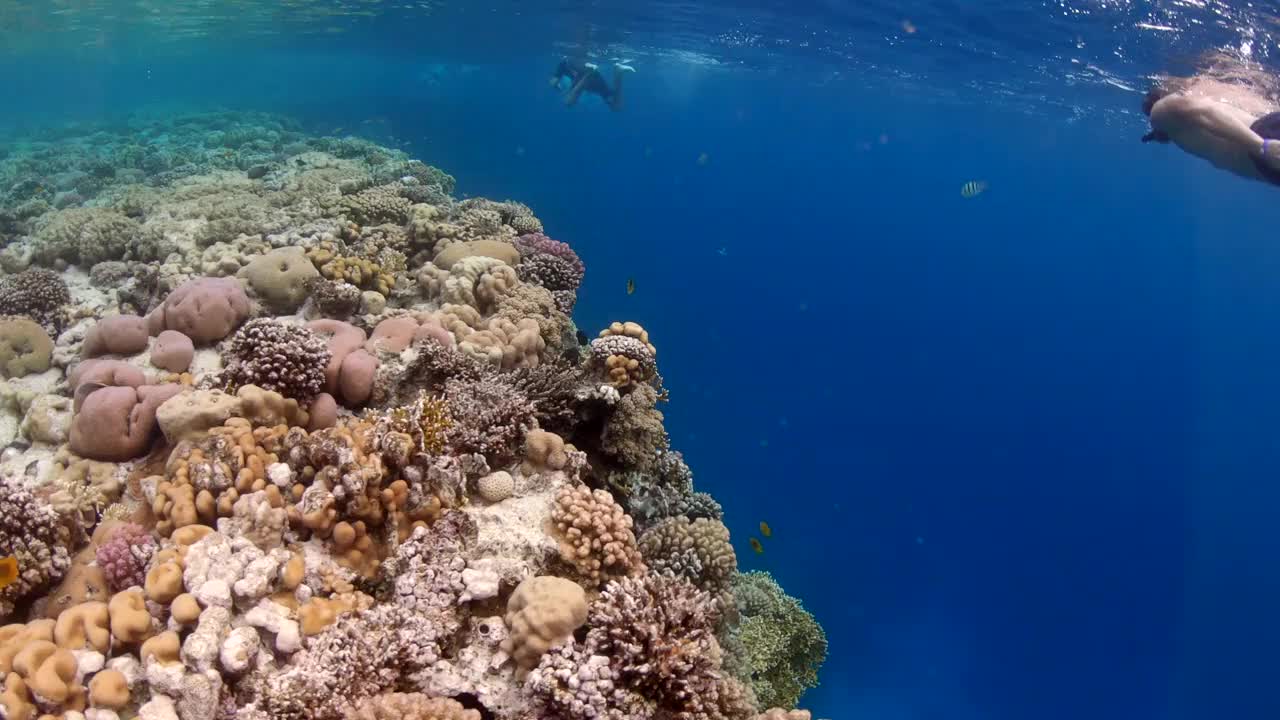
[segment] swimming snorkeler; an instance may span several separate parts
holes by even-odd
[[[613,82],[611,87],[600,72],[597,65],[564,57],[557,66],[549,80],[549,85],[562,90],[567,79],[568,89],[564,97],[565,105],[574,106],[584,92],[594,94],[602,98],[612,111],[620,110],[622,106],[622,94],[623,76],[628,72],[634,72],[634,68],[622,61],[614,65]]]
[[[1142,137],[1142,142],[1173,143],[1186,152],[1205,159],[1215,166],[1245,178],[1280,185],[1280,113],[1273,99],[1275,80],[1256,69],[1220,59],[1215,65],[1192,78],[1164,78],[1146,94],[1142,106],[1151,123],[1151,131]]]

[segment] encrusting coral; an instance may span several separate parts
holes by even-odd
[[[19,720],[390,720],[805,720],[792,706],[816,682],[826,643],[817,622],[765,575],[741,575],[719,503],[694,489],[691,472],[669,440],[660,406],[667,400],[649,331],[634,322],[613,322],[589,342],[569,319],[586,269],[581,257],[520,202],[453,198],[454,178],[401,152],[355,137],[316,137],[288,118],[228,112],[57,133],[0,157],[0,270],[0,426],[6,446],[0,460],[0,715]]]

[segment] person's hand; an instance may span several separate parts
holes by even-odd
[[[1280,140],[1272,139],[1264,139],[1262,144],[1261,153],[1263,161],[1273,168],[1280,170]]]

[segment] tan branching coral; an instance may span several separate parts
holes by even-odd
[[[560,557],[582,575],[589,587],[598,587],[612,578],[636,574],[644,571],[644,563],[637,547],[631,519],[606,490],[593,491],[583,486],[561,488],[557,493],[551,517],[560,546]]]
[[[388,693],[360,700],[345,716],[345,720],[482,720],[479,711],[467,709],[453,699],[434,698],[418,693]]]

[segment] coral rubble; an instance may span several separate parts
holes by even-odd
[[[740,572],[719,504],[694,488],[692,474],[664,431],[656,347],[647,328],[620,319],[587,342],[570,319],[586,267],[580,256],[519,201],[455,200],[452,176],[364,139],[309,136],[289,120],[258,114],[217,113],[32,137],[0,157],[0,511],[0,715],[6,718],[244,720],[524,720],[731,720],[808,718],[793,706],[816,681],[827,643],[816,621],[766,575]]]

